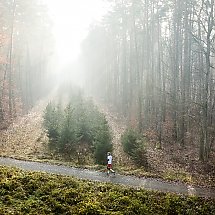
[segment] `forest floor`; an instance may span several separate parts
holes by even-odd
[[[113,135],[113,149],[114,167],[119,173],[141,177],[161,178],[167,180],[179,182],[184,182],[188,184],[209,187],[215,187],[215,152],[212,153],[209,162],[205,163],[198,161],[198,151],[195,145],[186,146],[182,148],[177,144],[166,145],[161,149],[157,149],[154,143],[148,142],[147,145],[147,157],[149,165],[149,169],[137,168],[130,157],[124,153],[120,140],[121,135],[126,129],[126,124],[124,119],[106,107],[98,104],[99,110],[105,114]],[[42,127],[43,115],[43,111],[47,103],[47,100],[40,102],[27,114],[25,116],[19,117],[5,130],[0,131],[0,156],[5,157],[17,158],[17,159],[37,161],[59,164],[73,165],[75,163],[67,162],[60,157],[56,157],[48,148],[48,139]],[[104,171],[104,167],[89,166],[89,164],[85,164],[87,168],[97,168]]]
[[[111,129],[113,134],[113,146],[114,150],[113,152],[113,156],[116,160],[117,166],[124,174],[133,175],[141,177],[146,177],[161,178],[167,180],[179,182],[183,182],[188,184],[209,187],[215,187],[215,150],[211,152],[210,158],[208,162],[203,162],[198,159],[198,147],[194,143],[190,142],[183,147],[176,143],[172,144],[168,143],[163,143],[162,149],[158,149],[154,140],[152,141],[148,140],[146,144],[147,156],[147,160],[149,164],[149,168],[147,169],[137,167],[128,155],[126,155],[123,151],[122,145],[120,141],[120,138],[126,128],[126,119],[119,115],[110,108],[106,106],[96,105],[99,107],[100,111],[104,113]]]

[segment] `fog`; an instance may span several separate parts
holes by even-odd
[[[54,79],[53,83],[59,84],[65,81],[67,82],[71,81],[72,83],[77,85],[81,87],[84,83],[83,73],[81,67],[82,62],[80,61],[81,45],[83,41],[86,37],[91,26],[101,21],[102,17],[108,12],[110,6],[107,2],[99,0],[93,0],[89,1],[85,0],[81,0],[77,1],[73,0],[65,0],[61,1],[55,0],[44,0],[46,5],[47,5],[50,16],[53,23],[52,31],[54,38],[55,43],[55,47],[52,59],[50,59],[50,67],[51,72],[50,76]]]
[[[93,95],[97,101],[101,101],[121,116],[126,118],[129,126],[137,128],[141,132],[151,130],[160,148],[163,142],[176,142],[183,146],[192,141],[199,150],[199,160],[208,160],[215,142],[214,134],[215,120],[215,27],[214,23],[215,17],[214,0],[185,1],[161,0],[156,1],[152,0],[144,1],[138,0],[108,1],[94,0],[0,0],[0,120],[11,118],[32,108],[38,100],[47,95],[54,89],[64,86],[78,86],[89,95]]]

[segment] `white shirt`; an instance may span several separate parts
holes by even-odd
[[[108,164],[112,164],[112,156],[110,155],[107,156]]]

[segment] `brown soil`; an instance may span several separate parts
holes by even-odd
[[[215,186],[215,154],[212,150],[210,158],[208,162],[203,162],[199,160],[198,155],[198,147],[194,144],[190,143],[188,146],[188,144],[183,147],[176,143],[172,144],[167,144],[163,146],[162,150],[156,149],[153,145],[148,146],[148,159],[150,163],[153,168],[153,171],[157,171],[158,174],[168,179],[169,178],[174,177],[179,180],[186,181],[184,182],[192,183],[205,186]]]
[[[42,128],[42,116],[44,108],[47,103],[43,101],[38,103],[29,113],[21,117],[19,117],[9,126],[7,130],[2,130],[0,133],[0,146],[1,144],[0,156],[4,156],[17,158],[30,159],[36,159],[41,158],[45,156],[46,158],[47,150],[47,138]]]

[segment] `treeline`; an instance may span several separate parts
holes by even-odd
[[[199,145],[199,159],[207,161],[214,144],[215,130],[215,103],[214,58],[215,50],[214,43],[215,39],[214,0],[171,0],[167,1],[161,0],[118,0],[112,1],[113,9],[101,23],[93,27],[83,44],[82,51],[86,74],[86,84],[89,92],[101,98],[105,98],[107,103],[112,104],[120,112],[129,119],[130,125],[138,128],[140,132],[153,131],[160,146],[163,142],[178,142],[183,146],[191,141]]]
[[[81,95],[72,95],[68,103],[65,107],[61,103],[57,104],[53,103],[49,103],[46,108],[44,115],[44,127],[46,131],[49,138],[49,148],[55,152],[55,153],[63,155],[63,157],[68,159],[73,160],[79,164],[88,164],[91,162],[95,162],[99,164],[106,164],[106,155],[108,151],[112,151],[112,146],[111,141],[112,139],[110,130],[104,115],[100,113],[90,100],[84,100]]]
[[[0,0],[0,124],[3,125],[3,121],[7,121],[19,114],[27,111],[42,94],[44,86],[46,70],[49,58],[53,48],[53,41],[50,30],[52,25],[49,18],[46,8],[42,3],[42,1],[34,0]]]

